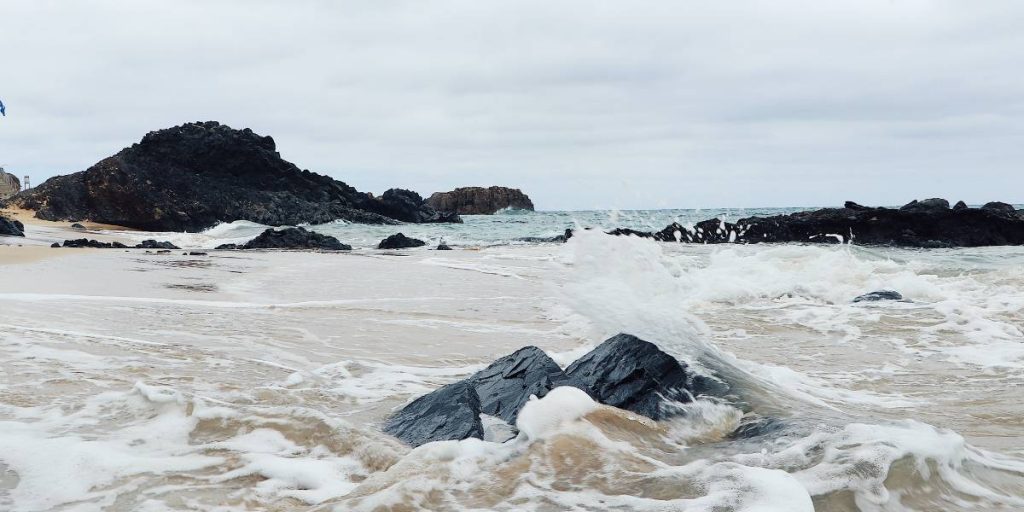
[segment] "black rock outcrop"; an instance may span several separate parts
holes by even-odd
[[[121,249],[128,248],[127,246],[119,242],[102,242],[92,239],[80,238],[82,239],[66,240],[64,241],[62,247],[77,248],[116,248]]]
[[[152,239],[148,239],[134,246],[135,248],[148,249],[181,249],[168,241],[160,242]]]
[[[24,226],[20,221],[9,219],[1,215],[0,216],[0,235],[11,236],[24,236]]]
[[[378,249],[396,249],[420,247],[426,245],[426,242],[418,239],[408,237],[401,233],[397,233],[386,238],[381,241],[378,246]]]
[[[533,211],[534,206],[530,198],[519,189],[496,186],[486,187],[462,187],[449,192],[439,192],[432,194],[427,201],[429,205],[438,210],[451,211],[464,215],[489,215],[504,209],[515,209]]]
[[[869,302],[889,300],[896,301],[902,301],[903,298],[901,294],[892,290],[881,290],[867,293],[859,296],[853,299],[853,302]]]
[[[484,432],[480,417],[480,400],[470,381],[460,381],[440,388],[415,400],[387,419],[383,426],[383,431],[414,447],[430,442],[446,440],[460,440],[472,437],[483,439]]]
[[[570,365],[565,372],[570,378],[578,380],[588,387],[599,402],[637,413],[656,420],[664,418],[667,414],[662,405],[666,400],[685,403],[694,400],[688,389],[690,379],[684,365],[651,343],[628,334],[619,334],[604,342],[592,351]]]
[[[279,230],[270,228],[243,245],[231,244],[223,244],[215,248],[220,250],[227,249],[308,249],[338,251],[346,251],[351,250],[351,246],[342,243],[333,236],[325,235],[299,227],[292,227]]]
[[[407,201],[397,208],[392,200],[377,199],[340,181],[304,170],[281,158],[271,137],[259,135],[248,129],[238,130],[211,121],[191,123],[149,133],[139,142],[81,172],[52,178],[38,186],[7,199],[5,203],[33,210],[40,219],[72,221],[88,220],[154,231],[198,231],[223,222],[246,220],[271,225],[317,224],[340,219],[354,222],[384,224],[397,222],[396,218],[381,212],[386,211],[408,222],[455,221],[452,217],[441,216],[422,201]]]
[[[473,386],[479,398],[481,412],[498,417],[511,424],[515,424],[516,416],[532,395],[543,397],[552,389],[559,386],[571,386],[580,388],[589,393],[589,389],[579,381],[571,378],[542,350],[534,346],[528,346],[501,358],[468,379]]]
[[[725,243],[846,243],[930,248],[937,247],[970,247],[992,245],[1024,245],[1024,216],[1007,203],[990,203],[980,208],[969,208],[960,204],[952,209],[944,198],[910,202],[901,208],[865,207],[848,201],[843,208],[829,208],[768,217],[747,217],[732,223],[714,219],[702,221],[690,228],[674,223],[657,232],[644,232],[626,229],[614,230],[610,234],[631,235],[653,238],[657,241],[712,244]]]
[[[420,223],[463,223],[456,211],[436,209],[429,205],[417,192],[394,188],[386,191],[379,197],[375,198],[363,206],[372,211],[403,222]]]

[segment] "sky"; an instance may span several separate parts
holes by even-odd
[[[970,202],[1024,202],[1024,6],[1020,0],[644,1],[506,0],[362,1],[165,0],[101,1],[5,0],[0,38],[0,95],[8,114],[0,119],[0,166],[37,184],[47,177],[81,170],[139,140],[146,132],[191,121],[214,120],[274,137],[281,155],[300,167],[332,176],[374,194],[394,186],[427,194],[460,186],[502,185],[522,188],[540,209],[628,209],[838,205],[849,199],[865,204],[900,205],[916,198],[937,197]]]

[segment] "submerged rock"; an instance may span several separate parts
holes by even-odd
[[[420,247],[426,245],[426,242],[418,239],[408,237],[401,233],[397,233],[386,238],[379,243],[378,249],[396,249]]]
[[[240,246],[236,244],[222,244],[215,249],[310,249],[336,251],[344,251],[351,250],[351,246],[342,243],[333,236],[325,235],[299,227],[291,227],[279,230],[270,228],[245,244]]]
[[[135,248],[148,249],[181,249],[168,241],[159,242],[153,239],[148,239],[134,246]]]
[[[658,420],[668,415],[661,405],[666,401],[689,403],[694,398],[689,391],[690,379],[684,365],[651,343],[628,334],[618,334],[604,342],[592,351],[570,365],[565,372],[570,378],[576,379],[592,391],[595,398],[601,403],[627,410]]]
[[[414,447],[430,442],[446,440],[460,440],[472,437],[483,439],[484,431],[480,416],[480,400],[471,382],[467,380],[447,385],[415,400],[387,419],[383,426],[383,431]]]
[[[441,242],[436,248],[435,250],[444,251],[448,251],[452,250],[452,248],[443,242]]]
[[[34,210],[38,218],[57,221],[88,220],[154,231],[199,231],[223,222],[246,220],[268,225],[320,224],[339,219],[360,223],[396,224],[398,217],[407,222],[458,222],[455,217],[439,215],[422,200],[403,203],[399,208],[389,199],[379,199],[332,178],[301,169],[281,157],[272,137],[257,134],[248,129],[237,130],[213,121],[190,123],[148,133],[137,143],[83,171],[50,179],[38,186],[7,199],[4,203]]]
[[[879,291],[875,291],[861,295],[853,299],[853,302],[859,302],[870,301],[868,302],[888,300],[899,301],[904,300],[901,294],[892,290],[881,290]]]
[[[559,386],[573,386],[589,392],[581,382],[571,378],[542,350],[534,346],[528,346],[501,358],[468,379],[475,389],[480,400],[481,412],[501,419],[511,424],[515,423],[516,417],[521,409],[529,400],[531,395],[543,397],[552,389]]]
[[[490,215],[504,209],[513,209],[533,211],[534,206],[530,198],[519,189],[496,186],[486,187],[461,187],[449,192],[438,192],[431,195],[427,201],[429,205],[438,210],[454,211],[463,215]]]

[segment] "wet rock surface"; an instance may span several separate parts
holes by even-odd
[[[460,381],[443,387],[416,399],[386,421],[383,426],[383,431],[414,447],[429,442],[447,440],[460,440],[472,437],[483,440],[484,432],[480,416],[480,400],[472,384],[467,381]]]
[[[402,233],[397,233],[382,240],[378,245],[378,249],[397,249],[421,247],[427,245],[424,241],[406,236]]]
[[[480,399],[481,412],[500,418],[513,425],[519,412],[532,395],[543,397],[552,389],[559,386],[574,386],[589,392],[588,388],[578,380],[570,378],[545,352],[535,346],[529,346],[501,358],[468,379],[475,389]]]
[[[386,191],[379,197],[373,199],[366,207],[378,213],[400,221],[414,223],[463,223],[458,213],[450,209],[438,209],[427,203],[418,193],[408,190],[394,188]]]
[[[92,239],[80,238],[82,239],[66,240],[63,242],[62,247],[79,248],[95,248],[108,249],[113,248],[124,249],[129,247],[119,242],[102,242]]]
[[[861,302],[892,301],[903,301],[903,296],[899,293],[892,290],[881,290],[867,293],[859,296],[853,299],[854,303]]]
[[[215,248],[220,250],[229,249],[238,249],[242,250],[257,249],[303,249],[337,251],[346,251],[351,250],[351,246],[342,243],[333,236],[325,235],[299,227],[292,227],[278,230],[271,228],[266,230],[255,238],[242,245],[232,244],[223,244]]]
[[[429,205],[438,210],[451,211],[464,215],[490,215],[507,208],[534,211],[534,206],[530,198],[519,189],[495,186],[489,187],[461,187],[449,192],[438,192],[431,195],[427,201]]]
[[[152,239],[148,239],[134,246],[135,248],[148,249],[181,249],[168,241],[157,241]]]
[[[676,414],[672,407],[663,407],[667,403],[686,403],[709,390],[720,392],[727,388],[724,384],[688,371],[686,366],[651,343],[628,334],[620,334],[611,338],[563,370],[540,348],[529,346],[501,358],[469,378],[439,389],[414,401],[390,417],[383,430],[414,446],[431,441],[483,436],[479,416],[482,412],[514,425],[519,412],[532,396],[543,397],[553,389],[562,386],[572,386],[584,391],[600,403],[621,408],[658,420]]]
[[[213,121],[192,123],[148,133],[137,143],[81,172],[52,178],[38,186],[7,199],[4,204],[35,210],[38,218],[57,221],[89,220],[152,231],[199,231],[223,222],[246,220],[268,225],[318,224],[340,219],[362,223],[392,224],[402,220],[410,222],[436,222],[455,221],[452,217],[440,216],[421,199],[417,202],[399,193],[393,194],[395,201],[379,199],[332,178],[301,169],[281,157],[272,138],[259,135],[248,129],[237,130]],[[399,208],[394,204],[400,199],[406,199]]]
[[[638,236],[666,242],[717,244],[724,243],[844,243],[929,248],[1001,245],[1024,245],[1024,216],[1007,203],[992,202],[980,208],[969,208],[961,202],[952,208],[945,199],[933,198],[909,203],[899,208],[867,207],[848,201],[843,208],[829,208],[776,216],[743,218],[734,223],[711,219],[699,222],[691,228],[674,223],[657,232],[646,232],[627,229],[612,230],[609,234]]]

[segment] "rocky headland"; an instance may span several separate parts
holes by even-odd
[[[211,121],[191,123],[146,134],[141,141],[83,171],[52,178],[40,185],[5,200],[2,204],[33,210],[39,219],[58,221],[91,221],[151,231],[199,231],[223,222],[245,220],[270,225],[316,224],[339,220],[362,223],[391,224],[402,222],[461,222],[455,212],[441,212],[430,206],[415,192],[393,188],[378,197],[359,191],[343,182],[299,168],[281,157],[272,138],[259,135],[248,129],[239,130]]]
[[[728,243],[845,243],[927,248],[988,246],[995,245],[1024,245],[1024,212],[1002,202],[990,202],[978,208],[970,208],[961,201],[951,208],[947,200],[935,198],[911,202],[899,208],[868,207],[847,201],[843,208],[829,208],[776,216],[743,218],[731,223],[716,218],[699,222],[690,228],[674,222],[656,233],[623,228],[608,232],[614,235],[629,235],[669,242],[713,244]]]
[[[489,215],[504,209],[534,210],[534,206],[530,198],[519,189],[496,186],[486,187],[461,187],[449,192],[438,192],[431,195],[427,200],[427,204],[439,211],[453,211],[461,215]]]

